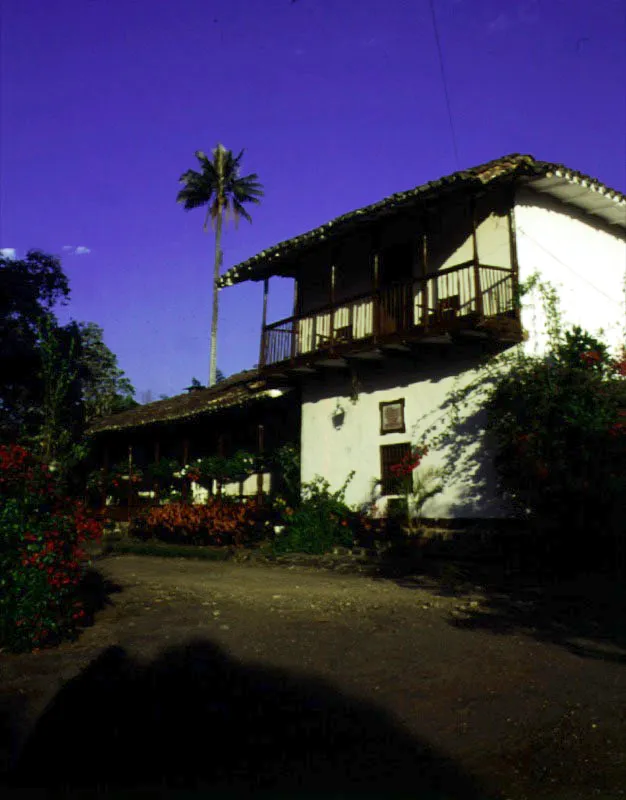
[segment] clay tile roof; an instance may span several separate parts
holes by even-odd
[[[608,187],[597,180],[560,164],[536,160],[532,155],[512,154],[472,168],[462,170],[403,192],[396,193],[373,204],[343,215],[306,233],[276,244],[226,271],[220,278],[219,287],[223,288],[248,280],[261,280],[273,274],[289,274],[296,256],[313,246],[336,237],[360,224],[378,219],[395,211],[442,195],[449,190],[474,187],[479,188],[495,181],[502,182],[516,179],[533,184],[533,188],[564,198],[567,193],[567,201],[602,218],[607,222],[626,227],[626,196]]]
[[[94,421],[87,431],[88,436],[102,433],[137,428],[153,424],[177,421],[236,407],[241,407],[260,399],[275,396],[274,391],[268,387],[266,381],[259,378],[259,370],[253,369],[233,375],[211,388],[201,389],[144,405],[104,418]]]

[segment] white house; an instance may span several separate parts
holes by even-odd
[[[442,416],[448,392],[471,379],[484,352],[520,346],[537,353],[545,346],[544,309],[535,291],[517,302],[519,284],[535,273],[558,290],[564,324],[577,324],[594,333],[601,329],[615,347],[626,339],[626,197],[595,180],[559,164],[543,162],[526,155],[511,155],[428,183],[353,212],[264,251],[227,271],[221,278],[221,288],[247,280],[265,282],[259,370],[270,379],[299,385],[301,396],[301,453],[303,482],[321,474],[337,489],[352,470],[356,472],[345,497],[351,505],[375,501],[382,510],[396,489],[389,467]],[[490,456],[484,441],[480,408],[473,410],[456,445],[430,452],[423,464],[454,467],[443,492],[429,501],[423,511],[428,518],[496,518],[511,514],[496,495]],[[290,318],[268,323],[266,316],[268,286],[272,275],[294,279],[294,309]]]

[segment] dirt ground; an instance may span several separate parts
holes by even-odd
[[[544,605],[478,586],[451,591],[444,581],[417,575],[385,577],[293,566],[221,563],[125,555],[104,557],[95,564],[108,583],[109,601],[77,641],[31,655],[0,655],[5,768],[20,755],[12,785],[89,787],[160,786],[163,790],[209,788],[266,791],[345,793],[426,798],[564,798],[626,798],[626,649],[621,639],[604,635],[600,621],[568,625],[577,603],[565,593],[547,625]]]

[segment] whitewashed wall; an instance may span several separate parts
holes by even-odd
[[[329,481],[333,489],[340,488],[351,470],[357,471],[347,490],[346,501],[351,505],[365,504],[376,498],[379,510],[384,513],[386,502],[375,484],[380,478],[380,446],[405,442],[417,442],[431,425],[445,416],[441,408],[449,392],[471,379],[476,360],[454,366],[435,362],[429,367],[408,370],[389,367],[382,376],[362,379],[357,403],[352,403],[348,395],[350,385],[346,378],[305,387],[303,393],[301,444],[302,480],[307,482],[319,474]],[[423,511],[427,517],[503,517],[507,510],[495,495],[491,460],[483,443],[484,414],[469,421],[462,453],[447,447],[431,453],[421,462],[424,468],[454,465],[454,472],[443,493],[429,500]],[[380,403],[401,399],[405,399],[406,433],[380,434]],[[338,430],[331,419],[339,402],[345,413],[343,425]]]
[[[524,189],[516,193],[515,220],[520,280],[525,281],[536,271],[540,272],[541,280],[552,284],[558,291],[563,322],[566,329],[577,323],[591,333],[597,334],[604,328],[604,340],[614,347],[623,342],[626,322],[625,287],[626,273],[626,235],[622,229],[616,227],[610,232],[594,225],[593,218],[583,216],[569,210],[552,198]],[[523,299],[522,324],[529,334],[528,348],[531,353],[542,353],[547,343],[544,308],[539,291],[535,290]]]

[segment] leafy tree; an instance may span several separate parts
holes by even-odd
[[[0,441],[25,441],[46,458],[67,464],[78,460],[82,452],[80,441],[86,425],[95,417],[113,413],[135,405],[133,388],[118,366],[116,357],[103,342],[102,329],[93,323],[71,322],[60,327],[53,311],[55,303],[65,304],[69,297],[69,286],[58,259],[37,251],[30,251],[22,261],[0,258]]]
[[[22,261],[0,257],[0,440],[11,440],[21,434],[25,428],[30,430],[40,419],[42,389],[39,341],[41,327],[53,318],[52,310],[57,303],[62,305],[67,303],[70,293],[68,282],[58,259],[36,250],[30,250]]]
[[[204,225],[205,233],[210,219],[216,229],[215,250],[209,379],[209,387],[216,383],[218,300],[218,282],[222,260],[221,238],[223,222],[231,216],[237,225],[240,216],[251,222],[251,218],[243,205],[249,203],[260,203],[260,199],[263,195],[263,188],[255,173],[245,176],[240,175],[240,163],[243,156],[243,149],[236,158],[231,151],[219,144],[212,150],[212,160],[203,151],[196,151],[195,155],[200,165],[200,172],[190,169],[181,176],[180,181],[185,186],[178,193],[177,200],[187,211],[206,206],[207,208]]]
[[[89,323],[78,323],[78,334],[80,341],[80,349],[79,362],[82,370],[83,399],[85,406],[85,418],[87,422],[97,417],[107,416],[139,405],[134,399],[134,389],[130,381],[119,367],[115,356],[103,341],[103,329],[95,323]]]

